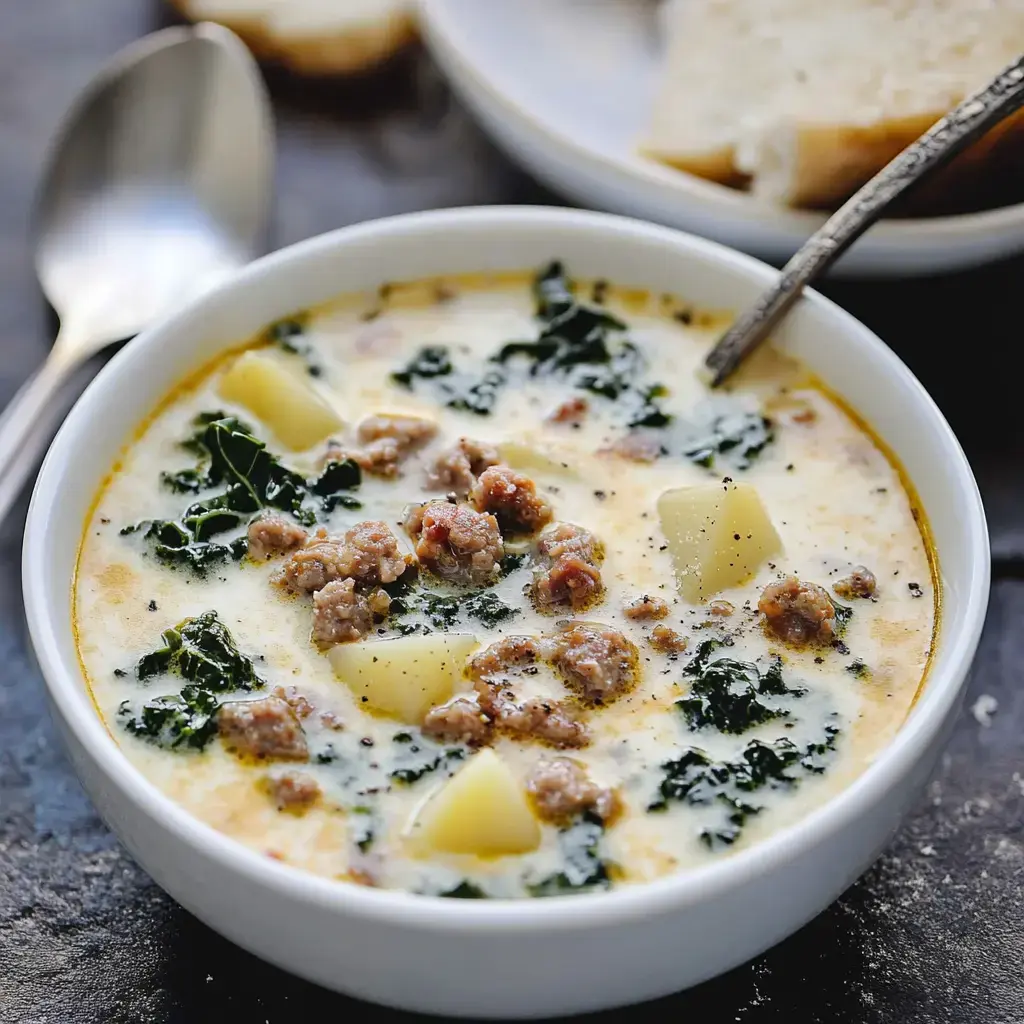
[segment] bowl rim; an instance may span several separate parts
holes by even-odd
[[[645,186],[674,191],[715,215],[737,218],[737,227],[785,233],[787,240],[800,239],[799,244],[824,224],[830,214],[806,209],[785,207],[759,201],[746,192],[658,162],[638,154],[628,157],[598,151],[574,137],[563,133],[514,96],[503,91],[466,56],[465,38],[459,32],[459,20],[443,0],[417,0],[427,31],[428,42],[444,49],[444,57],[458,65],[459,71],[496,106],[543,137],[552,149],[571,152],[581,165],[629,184],[640,178]],[[1013,227],[1024,227],[1024,201],[981,210],[935,216],[883,218],[871,227],[871,240],[884,246],[925,245],[941,242],[963,242],[996,230],[1005,231]]]
[[[818,845],[865,813],[894,782],[908,774],[933,740],[960,694],[983,627],[989,592],[989,540],[980,493],[959,442],[929,395],[898,357],[873,332],[824,296],[808,290],[805,300],[822,310],[848,342],[865,346],[921,398],[940,431],[955,471],[965,510],[963,542],[979,568],[965,584],[964,612],[954,622],[943,622],[937,650],[946,650],[948,663],[941,672],[934,666],[923,692],[895,737],[851,784],[804,817],[746,849],[685,872],[605,892],[530,900],[496,899],[469,901],[358,886],[321,877],[265,856],[200,821],[157,789],[127,758],[95,710],[78,665],[64,661],[57,638],[71,628],[52,601],[47,568],[52,507],[58,504],[64,465],[72,458],[77,444],[106,406],[105,394],[145,366],[147,357],[206,307],[237,301],[288,265],[307,262],[374,238],[461,227],[483,234],[527,226],[541,231],[590,230],[610,244],[627,237],[637,243],[681,249],[733,277],[769,284],[778,272],[760,261],[719,244],[676,230],[627,217],[555,207],[485,206],[404,214],[336,229],[264,256],[122,348],[102,369],[73,407],[46,456],[32,495],[23,544],[23,594],[28,629],[49,696],[64,725],[122,800],[206,857],[285,898],[341,914],[435,932],[569,930],[653,916],[707,900],[722,891],[767,874],[806,847]]]

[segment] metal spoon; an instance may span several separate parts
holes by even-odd
[[[217,25],[205,24],[161,30],[126,47],[94,78],[65,119],[52,150],[37,195],[32,234],[36,269],[43,291],[59,316],[60,328],[49,358],[14,396],[0,418],[0,522],[5,517],[49,440],[55,402],[62,386],[85,361],[110,344],[128,338],[249,262],[263,248],[272,184],[274,126],[264,85],[250,53],[233,33]]]
[[[705,366],[711,373],[710,386],[719,387],[766,337],[796,302],[804,288],[821,274],[884,213],[893,200],[951,159],[988,130],[1024,106],[1024,56],[1000,72],[985,88],[969,97],[903,151],[838,209],[785,265],[776,284],[769,288],[720,338],[705,359]]]

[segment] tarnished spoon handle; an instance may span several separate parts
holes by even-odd
[[[79,359],[66,356],[56,345],[48,359],[10,400],[0,417],[0,523],[4,520],[21,493],[39,459],[51,439],[55,418],[54,407],[62,387],[80,363]]]
[[[778,282],[745,311],[716,343],[704,362],[712,374],[711,387],[719,386],[766,336],[798,299],[803,288],[824,272],[855,240],[875,222],[898,196],[948,161],[998,123],[1024,106],[1024,56],[1002,71],[989,85],[965,100],[897,156],[835,212],[783,267]]]

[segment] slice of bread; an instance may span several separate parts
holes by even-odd
[[[1024,0],[765,0],[667,0],[663,9],[666,63],[642,152],[683,170],[730,184],[747,181],[754,196],[789,206],[834,206],[847,197],[946,112],[1024,52]],[[999,137],[1020,132],[1024,120],[1016,118],[983,140],[959,164],[983,161],[996,150]]]
[[[316,76],[357,73],[371,68],[385,60],[416,37],[413,0],[169,0],[178,11],[193,21],[215,21],[237,32],[259,58],[278,62],[301,74]]]

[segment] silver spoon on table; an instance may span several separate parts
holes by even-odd
[[[835,212],[784,266],[777,282],[740,315],[704,359],[712,388],[721,385],[770,333],[800,297],[803,289],[826,271],[831,264],[884,213],[893,200],[946,163],[983,134],[1024,106],[1024,56],[1000,72],[986,87],[966,99],[897,156]]]
[[[10,401],[0,417],[0,523],[16,500],[51,437],[61,389],[84,362],[109,345],[132,336],[252,260],[263,248],[272,188],[273,124],[265,88],[252,56],[233,32],[206,23],[158,31],[126,47],[96,76],[67,115],[53,147],[36,198],[32,232],[36,271],[44,292],[58,316],[61,325],[49,357]]]

